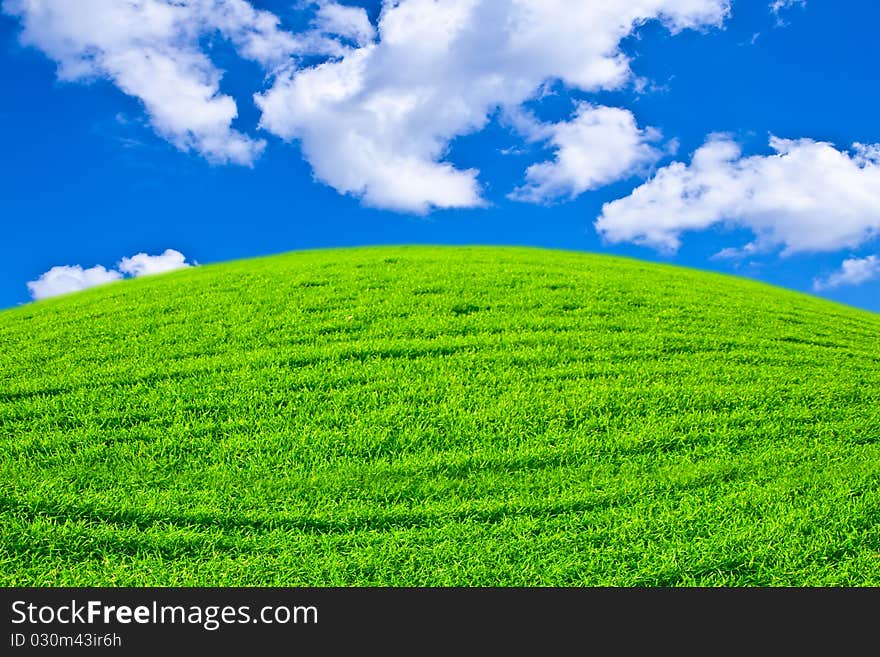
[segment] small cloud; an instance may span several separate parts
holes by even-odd
[[[786,9],[796,6],[805,7],[806,5],[806,0],[773,0],[770,5],[771,13],[777,14]]]
[[[53,266],[49,271],[42,274],[37,280],[28,282],[27,286],[33,299],[37,300],[78,291],[117,280],[123,277],[119,271],[109,270],[99,265],[84,270],[80,265],[70,266]]]
[[[106,268],[100,265],[85,269],[80,265],[66,265],[53,267],[34,281],[27,282],[27,286],[33,299],[37,300],[75,292],[99,285],[122,279],[127,275],[133,277],[155,274],[193,266],[188,263],[182,253],[172,249],[168,249],[160,255],[152,256],[145,253],[139,253],[130,257],[122,258],[118,265],[118,270]]]
[[[145,143],[142,141],[137,139],[125,137],[117,137],[117,142],[123,147],[128,149],[135,148],[139,148],[145,146]]]
[[[357,46],[362,47],[374,41],[376,37],[376,32],[368,17],[366,10],[360,7],[343,6],[335,2],[324,2],[319,7],[315,20],[316,26],[321,33],[336,36],[353,41]]]
[[[712,255],[710,259],[715,260],[740,260],[747,256],[742,249],[734,247],[727,247]]]
[[[740,247],[729,247],[722,249],[711,257],[712,260],[728,260],[741,261],[747,258],[762,252],[758,244],[752,242]]]
[[[639,76],[634,78],[632,84],[633,90],[637,95],[658,94],[664,94],[671,91],[671,86],[670,82],[672,78],[670,78],[666,83],[660,84],[646,77]]]
[[[186,260],[185,256],[177,250],[167,249],[160,255],[152,256],[145,253],[139,253],[130,257],[122,258],[118,265],[120,271],[133,277],[137,277],[170,271],[191,266]]]
[[[574,198],[587,191],[599,188],[638,173],[647,168],[660,158],[662,154],[652,145],[661,139],[661,134],[656,129],[639,127],[634,116],[629,110],[581,103],[571,120],[553,124],[529,123],[528,118],[521,115],[519,128],[534,140],[545,141],[555,149],[554,159],[532,165],[526,170],[526,182],[509,195],[513,200],[536,203],[544,203],[563,198]]]
[[[852,258],[844,260],[840,269],[824,278],[815,280],[813,286],[814,290],[819,291],[837,288],[843,286],[855,286],[880,278],[880,257],[876,255],[871,255],[864,258]]]
[[[776,27],[783,27],[787,25],[781,16],[782,11],[795,7],[806,7],[806,0],[773,0],[770,5],[770,11],[776,18]]]

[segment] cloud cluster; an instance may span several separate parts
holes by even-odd
[[[614,3],[592,0],[399,0],[385,2],[374,39],[336,59],[278,75],[272,87],[255,98],[262,112],[261,127],[285,140],[298,140],[318,179],[345,193],[356,195],[370,205],[410,212],[483,205],[482,191],[475,169],[459,169],[445,159],[453,138],[482,130],[496,110],[513,110],[534,97],[548,80],[559,80],[569,88],[586,91],[621,88],[633,79],[628,59],[620,49],[621,41],[647,20],[660,19],[672,32],[721,24],[729,11],[728,0],[626,0]],[[561,162],[534,170],[521,195],[539,197],[597,184],[606,177],[565,179],[569,155],[580,149],[576,144],[571,150],[557,143]],[[556,126],[559,142],[575,141],[584,127],[577,116],[572,127]]]
[[[844,260],[839,270],[824,278],[815,279],[813,287],[817,292],[836,288],[843,286],[856,286],[880,278],[880,255],[871,255],[863,258],[852,258]]]
[[[756,239],[742,248],[725,250],[721,255],[733,256],[782,248],[784,255],[802,252],[825,252],[857,247],[880,235],[880,145],[855,144],[851,151],[840,151],[831,144],[807,139],[791,140],[772,138],[770,142],[774,154],[744,157],[738,144],[728,136],[716,135],[694,153],[690,164],[675,162],[659,170],[654,177],[636,189],[627,197],[605,204],[594,227],[609,242],[631,242],[674,253],[680,246],[682,234],[688,231],[704,230],[721,223],[751,230]]]
[[[154,256],[143,253],[121,259],[117,266],[119,270],[107,269],[100,265],[85,269],[79,265],[70,266],[66,265],[53,267],[41,275],[37,280],[28,282],[27,286],[33,299],[37,300],[78,291],[124,278],[124,274],[135,277],[160,273],[191,266],[180,252],[168,248],[162,254]]]
[[[722,24],[729,11],[729,0],[457,0],[385,0],[377,26],[372,25],[364,8],[323,0],[298,4],[313,17],[306,29],[295,33],[284,29],[278,17],[243,0],[3,0],[4,11],[22,19],[22,42],[40,49],[58,63],[58,77],[63,80],[109,79],[122,91],[141,100],[156,131],[183,150],[195,150],[213,162],[251,165],[266,143],[232,127],[238,112],[236,100],[220,91],[221,73],[210,58],[210,41],[219,37],[231,43],[239,55],[262,65],[271,86],[255,97],[263,129],[285,140],[299,140],[317,178],[342,192],[357,195],[370,205],[421,213],[432,208],[472,207],[484,204],[475,169],[459,169],[444,159],[454,138],[481,130],[496,111],[514,109],[533,98],[547,81],[560,81],[569,88],[586,91],[620,88],[633,80],[628,59],[619,44],[646,21],[659,20],[672,32]],[[557,161],[531,169],[519,196],[538,199],[557,194],[571,195],[630,172],[629,161],[593,164],[590,174],[570,171],[596,136],[588,133],[588,118],[604,118],[599,110],[575,117],[571,125],[559,124],[548,138],[558,151]],[[624,139],[640,138],[633,124]]]

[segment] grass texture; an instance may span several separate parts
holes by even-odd
[[[612,257],[519,248],[385,247],[307,252],[196,268],[111,285],[0,312],[0,585],[319,585],[638,585],[880,585],[880,316],[742,279]]]

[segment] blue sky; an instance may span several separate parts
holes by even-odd
[[[155,31],[142,16],[70,21],[40,9],[32,0],[6,0],[0,26],[3,102],[0,106],[0,193],[5,237],[0,269],[0,307],[31,300],[27,285],[55,266],[103,267],[130,275],[146,270],[119,267],[121,258],[175,249],[192,262],[207,263],[308,248],[376,244],[517,244],[609,253],[742,275],[880,312],[880,86],[877,79],[879,5],[868,1],[783,3],[707,0],[655,0],[656,15],[626,14],[596,18],[594,3],[539,2],[540,13],[509,34],[490,27],[478,0],[403,0],[384,17],[379,3],[311,3],[232,0],[224,20],[192,8],[168,29],[159,6]],[[78,10],[99,12],[108,0],[83,0]],[[166,0],[137,0],[143,11]],[[156,69],[157,52],[174,66]],[[507,2],[495,2],[490,11],[504,13]]]

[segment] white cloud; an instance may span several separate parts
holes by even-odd
[[[156,131],[182,150],[195,150],[213,162],[251,165],[266,145],[232,128],[232,122],[238,115],[234,99],[219,92],[220,72],[203,51],[200,40],[218,32],[232,41],[243,56],[269,66],[280,64],[296,49],[296,41],[292,36],[279,30],[277,18],[268,12],[256,11],[246,0],[84,0],[68,1],[46,0],[4,0],[3,10],[21,18],[23,23],[22,42],[40,49],[58,64],[57,76],[64,81],[85,81],[102,78],[110,79],[121,91],[142,101]]]
[[[33,299],[37,300],[78,291],[120,279],[122,274],[113,270],[107,270],[101,265],[86,269],[78,265],[73,266],[56,266],[41,275],[37,280],[28,282],[27,286]]]
[[[70,266],[66,265],[53,267],[34,281],[26,282],[33,299],[37,300],[78,291],[106,283],[122,279],[126,275],[137,277],[170,271],[191,266],[181,252],[168,248],[160,255],[152,256],[144,253],[122,258],[118,265],[119,271],[99,265],[86,269],[79,265]]]
[[[184,255],[178,251],[171,249],[167,249],[160,255],[151,256],[145,253],[139,253],[133,256],[122,258],[117,266],[122,273],[137,277],[165,272],[192,266],[187,263]]]
[[[452,139],[481,130],[498,108],[513,109],[537,95],[547,80],[560,80],[569,87],[585,91],[620,88],[632,80],[628,59],[620,50],[620,42],[646,20],[659,19],[672,31],[720,24],[728,13],[728,0],[630,0],[612,3],[601,0],[400,0],[384,3],[375,39],[333,60],[278,76],[271,89],[256,96],[262,127],[285,140],[299,140],[316,177],[339,191],[361,197],[369,205],[422,213],[434,208],[474,207],[484,203],[476,169],[458,169],[446,159]]]
[[[661,153],[650,144],[660,139],[660,133],[653,129],[640,129],[632,113],[628,110],[580,103],[572,120],[547,126],[538,125],[531,129],[533,138],[548,141],[555,149],[554,160],[531,165],[526,172],[526,184],[514,191],[511,197],[517,200],[539,202],[562,198],[573,198],[586,191],[598,188],[634,174],[659,159]]]
[[[862,258],[852,258],[844,260],[839,270],[824,278],[816,279],[814,283],[814,290],[821,291],[848,285],[853,286],[862,284],[880,277],[880,257],[876,255],[872,255]]]
[[[753,253],[782,247],[784,255],[801,252],[825,252],[857,247],[880,234],[880,145],[855,144],[850,152],[837,150],[832,144],[804,139],[799,140],[771,139],[772,155],[743,157],[739,145],[727,136],[715,135],[695,153],[689,166],[679,161],[659,170],[654,177],[624,198],[606,204],[595,224],[597,231],[611,242],[633,242],[669,252],[678,250],[683,232],[705,230],[722,222],[751,230],[757,239],[739,249],[726,249],[721,256]]]

